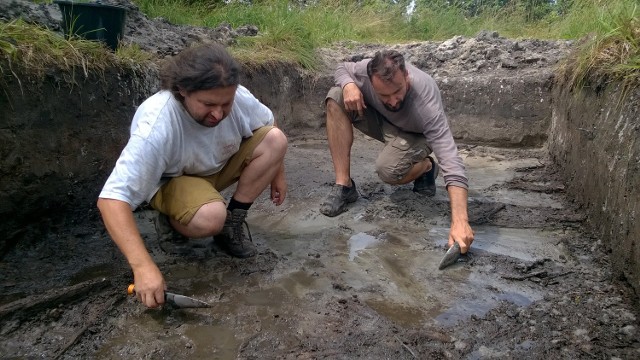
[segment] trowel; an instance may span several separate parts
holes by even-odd
[[[165,291],[165,303],[169,304],[176,308],[207,308],[211,306],[208,303],[189,297]],[[135,293],[135,288],[134,284],[130,284],[127,290],[127,294],[131,295]]]
[[[440,263],[438,269],[441,270],[457,262],[457,261],[461,255],[461,252],[459,244],[455,241],[454,245],[449,248]]]

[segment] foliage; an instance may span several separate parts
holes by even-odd
[[[256,25],[261,30],[258,37],[243,37],[230,50],[244,62],[256,64],[281,61],[297,63],[307,68],[314,68],[316,64],[314,49],[346,40],[368,43],[400,43],[429,40],[444,40],[456,35],[473,36],[482,30],[493,30],[508,38],[579,39],[588,36],[592,37],[587,49],[572,62],[578,72],[574,77],[574,84],[584,83],[589,73],[596,72],[597,78],[606,75],[617,79],[637,79],[638,54],[637,49],[637,34],[633,28],[637,23],[636,0],[359,0],[355,1],[339,0],[134,0],[149,17],[161,16],[175,23],[215,27],[222,23],[229,23],[233,28],[248,24]]]
[[[13,76],[21,83],[17,73],[26,74],[31,77],[38,78],[45,76],[53,69],[58,69],[68,75],[64,80],[69,83],[74,83],[77,75],[87,77],[91,73],[102,74],[106,68],[116,66],[123,68],[134,68],[141,62],[149,60],[151,56],[135,47],[121,47],[115,55],[103,43],[75,38],[67,39],[45,28],[29,24],[20,19],[5,23],[0,22],[0,86],[2,86],[6,76]],[[29,71],[17,71],[27,69]]]
[[[560,70],[561,76],[572,88],[581,88],[585,86],[593,86],[600,87],[611,81],[621,82],[626,90],[640,83],[640,9],[636,3],[630,2],[624,2],[609,6],[604,6],[598,16],[598,32],[593,32],[590,37],[586,38],[578,48],[576,52],[566,59]]]

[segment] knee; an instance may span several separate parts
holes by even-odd
[[[342,107],[338,104],[336,100],[329,98],[326,102],[326,107],[327,121],[329,121],[339,115],[344,114],[346,113]]]
[[[262,140],[267,142],[268,147],[272,153],[279,154],[282,158],[286,152],[288,144],[288,140],[285,134],[278,128],[272,128],[266,135],[264,140]]]
[[[391,185],[396,185],[400,184],[400,180],[403,178],[404,174],[399,174],[398,167],[394,164],[390,164],[385,162],[381,162],[378,158],[375,165],[375,170],[379,178],[384,182]]]
[[[203,205],[196,213],[190,222],[187,226],[192,237],[204,237],[218,234],[222,231],[227,215],[226,205],[222,202],[214,202]]]

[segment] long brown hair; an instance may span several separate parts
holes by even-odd
[[[179,101],[185,100],[178,91],[182,90],[188,93],[201,90],[206,90],[223,87],[239,85],[239,65],[231,56],[222,45],[212,43],[186,48],[177,55],[166,61],[160,72],[161,89],[170,90]]]

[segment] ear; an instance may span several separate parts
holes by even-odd
[[[182,88],[180,87],[178,87],[178,90],[180,94],[183,98],[186,98],[188,94],[188,92]]]

